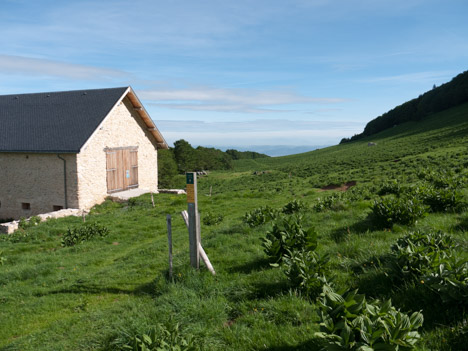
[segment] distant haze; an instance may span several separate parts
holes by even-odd
[[[279,156],[283,156],[301,153],[307,152],[326,147],[331,145],[316,145],[312,146],[302,145],[295,146],[287,145],[255,145],[248,147],[224,146],[208,146],[213,147],[225,151],[228,149],[234,149],[240,151],[252,151],[268,155],[274,157]]]

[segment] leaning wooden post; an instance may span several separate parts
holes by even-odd
[[[216,273],[210,261],[201,244],[201,242],[200,241],[198,246],[200,257],[203,261],[210,272],[214,275],[216,274]],[[181,215],[185,223],[187,228],[189,228],[189,223],[187,210],[186,212],[185,210],[181,212]]]
[[[192,267],[199,269],[199,249],[198,245],[200,236],[199,229],[199,218],[198,214],[197,193],[197,178],[196,173],[192,172],[186,174],[186,184],[188,209],[189,229],[189,240],[190,256],[190,260]]]
[[[169,255],[169,277],[172,281],[173,275],[173,267],[172,248],[172,231],[171,216],[169,213],[166,218],[167,220],[168,239]]]

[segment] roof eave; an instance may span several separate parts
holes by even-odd
[[[140,116],[146,125],[148,130],[155,138],[157,142],[157,149],[169,149],[168,145],[161,133],[157,127],[135,93],[131,87],[130,86],[126,94],[132,104],[134,109]]]
[[[81,151],[79,150],[0,150],[0,153],[33,153],[40,154],[38,153],[45,154],[77,154]]]

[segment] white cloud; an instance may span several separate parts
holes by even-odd
[[[8,55],[0,55],[0,72],[6,74],[25,75],[48,76],[71,79],[90,80],[103,80],[120,78],[121,79],[130,76],[126,73],[121,71],[110,69],[62,62],[45,59]]]
[[[358,129],[362,129],[363,123],[348,121],[332,121],[310,120],[269,119],[256,119],[245,121],[232,121],[210,122],[199,120],[158,120],[155,122],[164,133],[173,131],[184,132],[193,132],[227,134],[234,132],[239,133],[250,132],[266,133],[270,132],[301,131],[316,132],[326,130],[335,130],[346,131]]]
[[[258,90],[236,89],[219,89],[207,87],[199,88],[173,89],[146,90],[138,91],[139,98],[149,101],[152,105],[168,108],[201,111],[236,112],[258,113],[271,112],[286,112],[286,110],[265,108],[269,106],[283,106],[299,104],[334,104],[346,101],[346,99],[338,98],[324,98],[303,96],[294,92],[284,91],[268,90],[262,91]]]
[[[454,76],[454,72],[450,71],[429,71],[425,72],[420,72],[389,76],[376,77],[363,80],[365,82],[371,83],[390,82],[417,83],[422,83],[433,82],[442,78],[446,79]]]

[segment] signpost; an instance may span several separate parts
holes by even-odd
[[[195,268],[199,269],[199,259],[200,255],[199,251],[200,235],[200,229],[198,212],[197,195],[197,176],[195,172],[186,173],[186,186],[188,209],[188,218],[189,226],[188,224],[189,237],[190,259],[191,265]]]
[[[193,172],[189,173],[186,173],[186,178],[187,182],[186,187],[188,207],[188,211],[182,211],[181,214],[188,228],[189,234],[189,238],[190,260],[192,267],[199,269],[200,259],[201,258],[210,272],[215,276],[216,273],[210,261],[201,244],[201,233],[200,218],[198,210],[197,195],[197,174]]]

